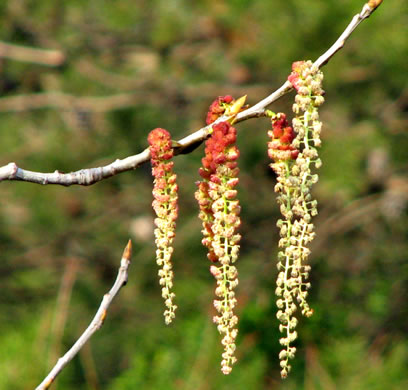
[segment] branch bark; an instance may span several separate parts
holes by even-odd
[[[19,167],[13,162],[0,168],[0,181],[7,180],[13,180],[30,182],[40,184],[54,184],[66,186],[75,185],[82,185],[86,186],[94,184],[102,180],[116,175],[123,172],[135,169],[150,160],[150,153],[148,148],[140,153],[123,159],[118,159],[110,164],[101,167],[85,169],[69,173],[64,173],[57,171],[50,173],[42,173],[25,170]],[[382,0],[369,0],[363,7],[360,13],[356,14],[344,31],[332,46],[313,63],[320,68],[327,64],[332,57],[343,47],[346,41],[361,22],[368,18],[382,2]],[[293,88],[290,82],[286,81],[282,86],[258,103],[237,115],[235,122],[240,122],[251,118],[264,116],[266,108],[271,104],[292,90]],[[176,142],[174,147],[175,155],[189,153],[199,145],[208,137],[211,126],[206,126]],[[229,117],[222,117],[212,124],[230,119]]]
[[[130,239],[123,253],[120,266],[116,280],[110,291],[106,294],[104,296],[100,306],[98,309],[96,314],[88,327],[71,348],[67,351],[65,355],[60,358],[50,372],[36,389],[37,390],[43,390],[48,389],[62,370],[76,355],[96,331],[100,329],[107,315],[107,311],[112,301],[123,286],[127,283],[128,277],[128,268],[130,264],[132,251],[132,245]]]

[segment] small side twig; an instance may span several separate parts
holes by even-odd
[[[5,180],[12,180],[25,181],[40,184],[56,184],[65,186],[76,185],[90,185],[107,178],[123,172],[135,169],[144,163],[150,161],[150,154],[149,149],[145,149],[144,151],[136,155],[130,156],[122,160],[117,160],[110,164],[102,167],[85,169],[65,174],[57,171],[53,173],[41,173],[29,171],[20,168],[13,162],[0,168],[0,181]],[[344,31],[332,46],[314,62],[319,68],[323,66],[344,46],[345,42],[360,23],[369,17],[382,2],[382,0],[369,0],[363,7],[360,13],[356,14]],[[246,110],[239,113],[235,119],[236,123],[252,118],[265,116],[265,108],[292,90],[293,88],[290,82],[286,81],[282,86],[265,98]],[[174,149],[175,155],[188,153],[193,150],[199,145],[208,137],[211,126],[215,125],[216,123],[230,119],[229,117],[221,117],[210,126],[204,127],[191,134],[175,143],[177,145]]]
[[[88,327],[71,348],[67,351],[65,355],[60,358],[50,372],[36,389],[37,390],[44,390],[49,388],[57,376],[89,340],[94,333],[101,328],[106,317],[108,308],[115,297],[123,286],[127,283],[128,277],[128,269],[131,260],[132,246],[130,239],[123,253],[120,266],[116,280],[110,291],[106,294],[105,294],[96,314]]]

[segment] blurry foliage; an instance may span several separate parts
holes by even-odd
[[[177,157],[175,166],[180,182],[180,212],[174,258],[178,311],[174,326],[164,327],[152,236],[151,179],[149,165],[88,187],[48,187],[16,182],[1,182],[0,239],[2,293],[0,297],[0,388],[29,389],[37,385],[55,361],[81,334],[115,277],[123,247],[130,235],[135,247],[129,282],[112,305],[103,329],[57,379],[58,389],[302,389],[403,389],[407,387],[408,278],[407,150],[408,92],[406,83],[407,25],[408,3],[404,0],[388,0],[357,29],[345,46],[324,69],[327,101],[321,113],[324,124],[321,179],[315,191],[321,213],[316,220],[317,238],[313,245],[310,302],[316,314],[299,325],[300,337],[292,377],[281,383],[277,356],[279,348],[274,289],[277,234],[273,172],[267,167],[266,147],[268,120],[251,120],[238,125],[241,154],[242,249],[240,261],[238,363],[229,378],[218,372],[221,349],[216,329],[211,322],[214,283],[200,238],[200,224],[193,194],[203,147],[189,155]],[[41,171],[71,171],[105,164],[143,150],[147,145],[146,136],[153,127],[167,127],[176,139],[204,125],[206,108],[217,95],[230,93],[237,97],[248,93],[248,103],[255,103],[282,84],[293,60],[318,58],[336,38],[364,2],[323,0],[246,1],[184,0],[52,1],[17,0],[0,2],[0,39],[10,43],[61,50],[68,58],[59,68],[0,59],[0,103],[9,96],[60,91],[79,97],[107,97],[121,93],[129,94],[135,103],[107,111],[93,111],[72,101],[68,108],[46,108],[1,113],[1,166],[13,160],[23,168]],[[60,288],[73,260],[78,266],[71,295]],[[283,98],[272,107],[273,111],[290,111],[292,96]],[[68,304],[61,308],[57,303],[61,294],[69,294]],[[63,329],[52,327],[59,320]],[[66,309],[68,319],[60,321]]]

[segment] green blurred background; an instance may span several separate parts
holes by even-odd
[[[0,183],[0,389],[33,389],[84,330],[115,278],[123,248],[130,237],[135,247],[128,284],[112,304],[104,325],[57,379],[53,389],[180,389],[379,390],[408,388],[408,163],[408,98],[407,75],[408,39],[408,5],[406,0],[388,0],[356,30],[346,45],[324,69],[326,102],[321,111],[324,127],[320,180],[314,191],[321,212],[315,221],[317,237],[312,246],[311,305],[315,311],[313,318],[300,320],[298,350],[290,377],[285,381],[280,380],[278,354],[280,348],[275,296],[278,211],[273,190],[275,180],[266,155],[268,119],[249,120],[238,125],[241,152],[240,199],[243,205],[242,243],[239,264],[238,311],[239,317],[238,362],[228,378],[220,373],[220,337],[211,320],[214,283],[200,238],[200,228],[194,194],[203,147],[175,159],[180,189],[180,210],[174,256],[177,319],[166,328],[154,254],[151,196],[152,181],[149,164],[88,187],[43,186],[18,182]],[[246,95],[252,105],[283,84],[294,60],[318,58],[336,39],[364,2],[348,0],[135,0],[98,1],[94,0],[15,0],[0,2],[0,39],[11,44],[59,50],[66,57],[41,55],[37,62],[62,62],[57,66],[18,60],[6,52],[0,60],[0,166],[15,161],[20,167],[40,172],[69,171],[106,164],[144,150],[148,132],[155,127],[168,128],[175,140],[203,126],[207,107],[218,94]],[[272,106],[271,110],[290,112],[292,93]]]

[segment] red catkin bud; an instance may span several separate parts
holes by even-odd
[[[150,132],[148,136],[148,140],[150,147],[151,157],[151,161],[153,166],[160,163],[160,160],[170,160],[173,156],[173,151],[171,145],[171,141],[170,134],[167,130],[160,128],[156,128]]]
[[[232,96],[228,95],[224,96],[220,96],[216,99],[214,101],[210,106],[207,114],[206,121],[207,125],[211,124],[224,114],[226,108],[225,105],[228,104],[232,104],[234,100]]]

